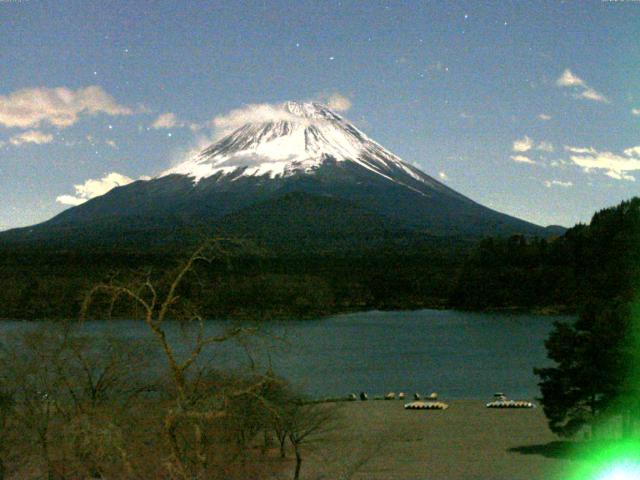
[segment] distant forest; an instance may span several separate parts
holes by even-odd
[[[640,199],[634,199],[596,213],[589,225],[578,224],[559,237],[544,239],[515,236],[504,238],[427,240],[400,245],[396,242],[363,249],[327,250],[320,253],[299,250],[271,252],[265,248],[234,251],[198,268],[181,293],[195,303],[201,313],[211,318],[258,316],[266,318],[304,318],[357,310],[378,309],[456,308],[474,310],[519,309],[553,312],[571,312],[595,298],[605,298],[630,287],[620,284],[632,277],[639,265]],[[92,250],[88,248],[64,251],[42,247],[5,247],[0,250],[0,319],[77,318],[84,295],[96,283],[116,280],[122,283],[145,274],[160,280],[191,253],[191,245],[179,251]],[[125,317],[133,312],[119,311]]]

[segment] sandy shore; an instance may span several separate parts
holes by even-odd
[[[446,411],[409,411],[403,409],[403,401],[391,401],[345,402],[340,405],[341,419],[335,431],[329,433],[326,440],[318,443],[303,469],[303,479],[330,479],[351,478],[356,479],[503,480],[546,480],[565,479],[572,468],[572,461],[550,454],[549,444],[559,440],[548,428],[541,408],[517,410],[486,409],[482,401],[451,401]]]

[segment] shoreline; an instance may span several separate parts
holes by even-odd
[[[515,306],[490,308],[474,310],[439,304],[437,305],[425,305],[405,307],[392,306],[392,307],[371,306],[371,308],[358,308],[338,309],[317,315],[312,315],[299,317],[287,316],[276,316],[266,319],[256,319],[251,321],[270,323],[277,322],[316,321],[336,316],[377,312],[415,312],[428,310],[437,311],[451,311],[474,314],[501,314],[551,316],[569,316],[578,314],[577,309],[564,305],[556,305],[532,307],[521,307]],[[25,318],[21,317],[8,317],[0,316],[0,322],[12,321],[17,322],[65,322],[80,321],[77,317],[70,318],[64,317]],[[232,317],[226,318],[205,318],[205,321],[240,321],[246,317],[241,317],[236,318]],[[109,320],[117,321],[122,320],[134,320],[136,319],[115,317]],[[170,322],[179,320],[168,318]],[[99,321],[110,321],[106,318]],[[99,319],[91,319],[92,322]]]

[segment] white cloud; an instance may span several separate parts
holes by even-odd
[[[577,95],[578,98],[580,98],[601,102],[608,103],[608,99],[598,92],[591,88],[587,88]]]
[[[532,150],[537,150],[550,153],[554,151],[554,147],[552,143],[545,141],[541,141],[537,143],[531,138],[526,135],[522,139],[518,139],[513,142],[512,148],[513,152],[520,153],[528,152]],[[537,163],[532,161],[530,163]],[[523,162],[528,163],[530,162]]]
[[[162,114],[158,116],[152,124],[150,128],[157,129],[168,129],[176,127],[180,127],[184,126],[184,123],[178,120],[175,114],[171,112],[167,112]]]
[[[188,127],[191,131],[195,132],[205,126],[194,123],[189,123],[181,120],[172,112],[167,112],[158,116],[150,126],[147,130],[150,128],[158,130],[159,129],[164,129],[181,128]]]
[[[352,104],[350,100],[345,96],[341,94],[336,92],[331,94],[327,97],[321,96],[317,99],[324,104],[330,109],[337,112],[346,112],[351,108]]]
[[[15,135],[10,138],[9,141],[12,145],[18,146],[27,143],[40,144],[44,144],[49,143],[53,141],[53,135],[44,133],[40,131],[34,130],[29,130],[19,134]]]
[[[572,73],[570,69],[565,69],[561,76],[557,79],[556,84],[561,87],[572,87],[577,86],[586,88],[586,84],[583,80]]]
[[[548,152],[549,153],[554,152],[554,146],[550,142],[542,141],[536,146],[536,149],[544,152]]]
[[[635,116],[640,116],[640,108],[632,108],[631,113]]]
[[[512,147],[514,152],[525,152],[531,149],[534,145],[534,143],[532,139],[525,135],[523,139],[515,140],[513,143],[513,147]]]
[[[445,171],[440,171],[438,174],[439,178],[442,180],[448,180],[449,177],[448,176]]]
[[[582,147],[575,147],[565,146],[564,148],[565,150],[573,153],[594,155],[597,153],[596,150],[591,147],[586,148]]]
[[[631,175],[626,174],[622,172],[611,170],[608,171],[604,174],[614,179],[619,180],[635,181],[635,177]]]
[[[550,187],[557,186],[567,188],[573,186],[573,182],[569,181],[551,180],[545,180],[544,185],[548,188],[552,188]]]
[[[542,120],[543,121],[547,121],[551,119],[552,117],[549,115],[543,113],[539,115],[538,114],[538,119]]]
[[[514,162],[521,163],[532,164],[536,164],[536,162],[532,160],[528,157],[523,155],[514,155],[510,157]]]
[[[228,114],[219,116],[214,118],[211,123],[219,134],[225,135],[248,123],[260,123],[272,121],[281,121],[295,119],[294,115],[284,109],[284,104],[275,105],[271,104],[248,104],[241,108],[231,110]]]
[[[248,104],[241,108],[235,109],[226,114],[214,118],[209,124],[216,130],[215,138],[219,138],[232,132],[246,124],[251,123],[259,123],[277,121],[293,120],[300,121],[300,117],[293,114],[287,110],[287,102],[278,104]],[[322,103],[332,110],[339,112],[343,112],[347,110],[351,107],[351,101],[343,95],[338,93],[334,93],[329,95],[320,95],[311,101],[318,101]]]
[[[89,86],[75,91],[65,88],[35,88],[18,90],[6,96],[0,96],[0,124],[9,127],[27,128],[37,126],[43,123],[48,123],[59,128],[65,128],[76,123],[80,115],[95,115],[99,113],[110,115],[128,115],[134,113],[130,108],[120,105],[99,86]]]
[[[126,185],[133,182],[134,180],[124,175],[114,172],[112,172],[99,179],[90,179],[81,184],[74,185],[75,195],[61,195],[56,198],[56,202],[66,205],[80,205],[88,200],[104,194],[116,187]]]
[[[606,97],[592,88],[582,79],[572,73],[570,69],[565,69],[561,76],[556,80],[556,85],[561,88],[566,87],[572,88],[580,92],[573,94],[575,98],[585,99],[599,102],[608,103],[609,101]]]
[[[628,148],[623,151],[624,154],[628,156],[636,156],[640,157],[640,146],[636,146],[634,147]]]
[[[623,155],[621,155],[606,151],[600,152],[591,147],[587,148],[577,147],[564,147],[567,151],[571,152],[570,159],[574,164],[580,167],[587,173],[600,170],[606,175],[617,180],[622,180],[635,181],[635,177],[630,172],[640,171],[640,145],[623,150]]]
[[[69,205],[76,206],[81,204],[87,201],[87,199],[83,199],[72,195],[61,195],[57,197],[56,198],[56,202],[65,205]]]

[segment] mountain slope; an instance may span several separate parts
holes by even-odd
[[[373,231],[402,234],[411,231],[444,236],[456,235],[467,236],[522,234],[545,236],[545,230],[538,226],[487,208],[456,192],[402,160],[372,140],[341,117],[320,104],[287,102],[269,114],[269,118],[244,124],[197,155],[151,179],[116,188],[104,195],[72,208],[39,225],[0,234],[0,242],[48,242],[66,244],[84,243],[113,244],[181,241],[197,229],[234,228],[238,233],[251,230],[250,223],[259,221],[280,231],[307,223],[304,229],[319,235],[333,225],[349,226],[352,222],[372,224]],[[310,212],[303,218],[295,199],[308,203],[312,197],[316,203],[322,198],[321,218]],[[246,210],[259,204],[260,218],[249,216]],[[270,234],[261,227],[263,238]],[[347,227],[340,235],[350,235]],[[274,215],[273,222],[263,220]],[[290,195],[301,191],[303,196]]]

